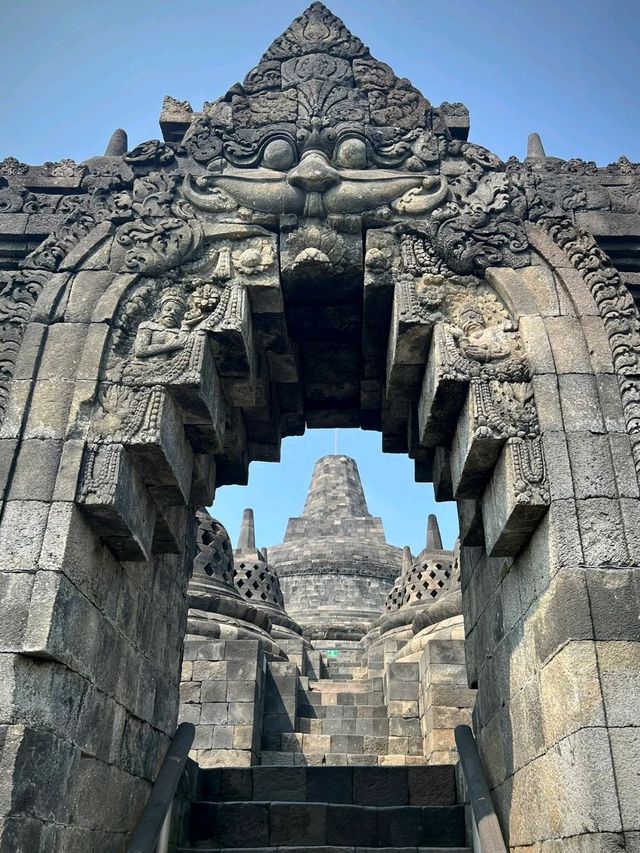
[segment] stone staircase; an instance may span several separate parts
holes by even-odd
[[[341,847],[341,853],[363,853],[372,848],[402,849],[403,853],[427,853],[444,849],[454,853],[469,853],[466,843],[464,806],[457,804],[453,765],[413,767],[288,767],[218,768],[199,771],[196,798],[190,805],[189,844],[177,848],[179,853],[259,848],[264,853],[280,848],[313,849],[314,853],[335,853]]]
[[[286,700],[281,693],[288,683],[289,689],[294,676],[296,682],[295,697],[290,696],[290,710],[295,708],[295,719],[292,713],[288,719],[269,713],[269,697],[267,703],[261,760],[262,765],[299,766],[417,765],[425,763],[423,741],[417,720],[398,722],[397,718],[390,719],[388,707],[385,703],[382,677],[367,678],[355,652],[343,655],[339,664],[323,655],[318,670],[329,677],[311,678],[294,674],[287,664],[276,662],[269,664],[270,675],[277,688],[271,703],[282,705]]]

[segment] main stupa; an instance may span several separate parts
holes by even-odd
[[[311,639],[360,639],[379,616],[387,595],[400,571],[402,563],[402,550],[387,543],[381,519],[369,513],[356,461],[344,455],[337,454],[323,457],[316,462],[302,515],[289,520],[283,544],[269,548],[269,562],[278,575],[289,615],[303,628],[305,635]]]

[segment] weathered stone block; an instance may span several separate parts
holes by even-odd
[[[450,458],[452,485],[453,492],[456,498],[471,498],[481,496],[488,478],[495,465],[506,440],[506,436],[486,427],[485,403],[484,396],[491,393],[485,383],[473,380],[470,384],[465,403],[459,416],[451,448]]]
[[[270,846],[324,846],[327,842],[327,805],[316,803],[276,803],[271,804],[270,813]]]
[[[482,511],[487,549],[490,556],[516,556],[526,543],[548,509],[549,501],[546,480],[546,469],[541,447],[516,439],[509,439],[503,450],[482,500]]]
[[[145,488],[140,475],[123,445],[95,445],[85,450],[85,471],[79,487],[79,502],[98,534],[117,556],[123,559],[136,560],[149,559],[156,517],[156,511],[150,496]]]
[[[3,615],[0,625],[0,651],[20,651],[28,620],[32,591],[35,579],[32,572],[0,572],[0,610]]]
[[[467,394],[467,379],[453,375],[449,368],[449,361],[444,333],[439,326],[433,335],[418,407],[419,442],[426,447],[433,447],[447,443],[447,437],[452,431]]]
[[[638,715],[638,705],[640,694],[640,643],[620,641],[597,641],[596,644],[602,693],[609,725],[617,727],[633,726],[637,725]]]

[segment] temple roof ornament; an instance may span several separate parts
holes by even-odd
[[[261,166],[278,170],[290,168],[309,146],[322,151],[344,168],[374,168],[383,166],[421,171],[438,160],[438,136],[465,139],[469,116],[463,104],[447,104],[437,110],[406,78],[399,78],[389,66],[372,57],[367,47],[346,28],[345,24],[321,3],[313,3],[267,50],[257,66],[219,100],[206,104],[201,114],[190,114],[185,103],[172,98],[164,100],[163,115],[170,123],[191,122],[184,139],[185,148],[198,162],[208,162],[221,154],[236,166]]]

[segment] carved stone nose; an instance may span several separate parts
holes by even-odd
[[[323,192],[340,182],[339,172],[331,166],[325,155],[318,151],[311,151],[304,154],[299,164],[288,173],[287,179],[290,184],[310,192]]]

